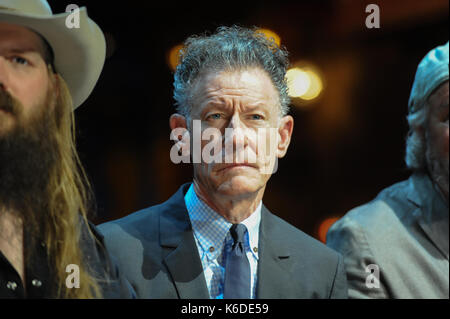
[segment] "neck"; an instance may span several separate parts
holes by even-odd
[[[23,283],[25,283],[24,277],[25,275],[24,250],[23,239],[23,221],[16,212],[0,208],[0,250],[6,258],[20,275]]]
[[[197,196],[211,208],[225,218],[229,222],[235,224],[240,223],[251,215],[256,209],[260,203],[264,194],[265,186],[253,193],[249,193],[242,196],[226,196],[221,194],[206,192],[202,186],[194,179],[194,189]]]

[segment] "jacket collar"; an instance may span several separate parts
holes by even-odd
[[[165,248],[165,253],[164,262],[173,280],[180,299],[190,299],[194,298],[209,299],[209,294],[204,276],[201,262],[194,238],[191,224],[188,215],[184,200],[184,196],[190,186],[190,182],[181,186],[175,194],[165,203],[166,207],[163,214],[160,215],[160,245]]]
[[[297,295],[290,291],[293,288],[291,282],[292,275],[302,276],[302,274],[292,274],[293,259],[291,257],[292,249],[287,240],[286,235],[280,226],[279,221],[263,204],[261,214],[260,236],[259,243],[259,249],[258,282],[256,297],[260,299],[273,298],[285,298],[290,295]]]
[[[184,196],[189,188],[190,182],[181,186],[177,192],[165,203],[167,207],[160,217],[160,245],[165,248],[164,262],[175,284],[179,297],[183,299],[197,298],[208,299],[209,295],[201,263],[184,199]],[[291,247],[288,247],[283,231],[279,226],[279,221],[262,204],[260,229],[258,275],[257,298],[282,298],[288,294],[292,275]]]

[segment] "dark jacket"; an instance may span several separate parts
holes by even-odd
[[[139,298],[210,298],[206,284],[200,259],[184,199],[185,193],[191,184],[184,184],[171,198],[164,203],[140,211],[121,219],[100,225],[99,229],[104,235],[107,248],[117,259],[121,270],[133,286]],[[347,298],[347,289],[342,257],[337,253],[269,212],[263,204],[260,227],[257,298]]]
[[[25,268],[26,292],[22,281],[18,273],[2,253],[0,251],[0,298],[55,298],[55,283],[54,272],[49,265],[45,246],[42,241],[37,241],[33,249],[32,260],[26,263]],[[120,274],[117,264],[111,257],[105,248],[102,235],[97,230],[93,224],[87,225],[80,217],[81,223],[81,247],[83,254],[87,260],[87,265],[98,280],[104,298],[135,298],[135,293],[128,281]],[[94,238],[88,230],[92,232]],[[68,272],[68,276],[72,273]],[[80,285],[84,284],[80,281]]]

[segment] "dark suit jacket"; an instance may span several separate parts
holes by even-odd
[[[93,224],[89,223],[88,227],[94,237],[90,235],[85,226],[82,226],[81,245],[82,249],[88,260],[88,265],[98,279],[103,298],[108,299],[136,299],[136,294],[130,284],[119,270],[116,260],[109,253],[105,248],[104,239],[97,229]]]
[[[121,219],[100,225],[99,229],[103,233],[108,251],[115,256],[121,270],[135,289],[138,298],[209,298],[209,294],[204,276],[201,262],[196,245],[184,198],[190,184],[184,184],[170,199],[161,204],[144,209]],[[257,298],[347,298],[347,288],[342,256],[269,212],[263,204],[260,229]]]

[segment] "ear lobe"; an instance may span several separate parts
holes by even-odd
[[[183,115],[176,113],[175,113],[171,115],[169,121],[169,125],[172,131],[173,130],[177,128],[183,128],[187,129],[187,123],[186,119]]]
[[[170,116],[169,123],[171,130],[171,139],[176,141],[176,146],[178,150],[182,150],[186,148],[189,149],[189,132],[187,129],[187,123],[186,118],[182,115],[175,113]]]
[[[289,146],[293,130],[294,122],[293,117],[289,115],[282,117],[281,122],[278,131],[279,140],[278,142],[277,153],[277,157],[280,158],[284,157],[286,155],[288,147]]]

